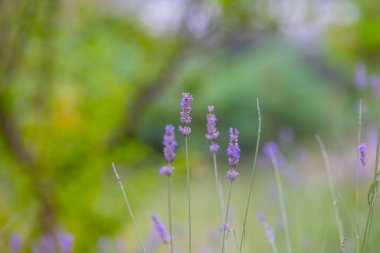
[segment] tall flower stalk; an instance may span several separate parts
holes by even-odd
[[[256,169],[256,165],[258,154],[260,140],[261,130],[261,116],[259,103],[259,99],[257,99],[257,103],[258,121],[258,128],[257,135],[256,146],[253,164],[250,179],[250,185],[245,212],[243,224],[242,234],[240,243],[240,247],[239,251],[242,252],[243,250],[245,240],[246,232],[246,225],[248,216],[249,206],[253,189],[254,180],[255,176]]]
[[[141,247],[144,253],[147,253],[146,249],[143,242],[136,220],[133,214],[133,212],[128,200],[123,184],[121,183],[121,179],[118,173],[114,164],[113,162],[112,165],[114,172],[119,184],[121,190],[123,194],[123,197],[124,199],[130,215],[133,222],[136,233]]]
[[[330,190],[334,212],[336,225],[339,233],[340,243],[341,245],[343,242],[343,238],[344,236],[343,231],[343,227],[339,212],[339,210],[337,204],[337,200],[336,196],[337,196],[334,185],[334,181],[333,181],[331,169],[329,161],[326,150],[322,141],[318,134],[317,136],[316,134],[316,139],[320,147],[323,157],[324,160],[329,182]]]
[[[269,224],[265,216],[265,214],[260,212],[261,213],[257,213],[257,217],[260,222],[262,225],[265,231],[267,239],[272,248],[274,253],[278,253],[278,250],[275,244],[275,233],[273,229]]]
[[[285,204],[283,189],[281,177],[279,170],[279,169],[275,155],[275,149],[277,149],[277,145],[274,143],[267,143],[265,149],[267,154],[269,155],[273,165],[275,173],[276,180],[276,184],[278,189],[279,197],[280,201],[282,218],[284,226],[287,248],[288,253],[292,253],[292,248],[290,238],[290,237],[287,214]]]
[[[206,137],[211,143],[209,147],[210,151],[212,155],[214,168],[214,173],[216,192],[218,196],[219,202],[220,222],[222,223],[223,222],[224,212],[224,200],[222,187],[218,176],[218,170],[217,165],[216,154],[219,149],[219,145],[216,141],[220,133],[219,132],[216,127],[217,118],[216,117],[214,113],[214,106],[208,106],[207,123],[207,132]]]
[[[230,141],[227,149],[227,153],[229,158],[229,161],[230,169],[227,171],[226,176],[230,181],[230,185],[229,189],[225,219],[224,223],[222,227],[223,231],[222,248],[222,253],[226,252],[225,251],[225,242],[226,232],[229,231],[229,226],[227,222],[228,220],[228,215],[230,203],[232,188],[233,181],[236,179],[239,174],[236,170],[235,170],[239,162],[240,158],[240,148],[238,144],[238,139],[239,131],[236,129],[230,128],[229,132],[230,134]]]
[[[169,229],[169,236],[170,248],[170,252],[173,253],[173,239],[172,241],[173,235],[172,230],[171,197],[171,177],[170,177],[174,170],[172,163],[176,156],[175,151],[176,148],[178,144],[175,138],[175,129],[173,125],[169,124],[165,126],[165,133],[163,137],[163,147],[164,145],[163,152],[164,156],[168,163],[169,164],[160,168],[160,174],[167,175],[168,181],[168,207]]]
[[[189,253],[191,253],[192,249],[192,242],[191,219],[191,202],[190,179],[190,172],[188,158],[188,136],[191,132],[191,128],[189,126],[191,122],[192,119],[190,115],[191,110],[190,103],[192,102],[193,98],[191,94],[189,93],[185,93],[181,94],[183,95],[181,102],[182,111],[180,115],[181,124],[179,127],[179,132],[185,136],[185,146],[186,166],[187,184],[188,206],[188,220],[189,234],[188,243]]]

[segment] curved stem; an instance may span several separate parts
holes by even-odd
[[[140,243],[140,245],[144,253],[147,253],[137,224],[136,220],[134,216],[130,205],[125,191],[124,187],[118,174],[115,166],[113,162],[112,165],[114,172],[119,184],[121,191],[122,191],[125,202],[134,225],[135,230],[138,237],[138,239]]]

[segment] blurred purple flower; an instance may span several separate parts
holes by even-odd
[[[165,166],[161,167],[159,171],[160,173],[161,174],[170,176],[173,172],[174,171],[174,167],[167,165],[169,166]]]
[[[366,87],[367,85],[367,70],[365,64],[362,62],[357,62],[355,66],[355,84],[357,88],[362,89]]]
[[[66,233],[61,233],[59,234],[58,235],[58,241],[60,249],[61,249],[62,253],[70,253],[72,250],[72,248],[74,240],[74,236],[70,234]]]
[[[163,147],[164,145],[163,152],[164,156],[166,160],[170,163],[176,158],[175,150],[178,144],[175,138],[175,134],[174,130],[175,130],[174,126],[170,124],[167,124],[165,128],[165,133],[163,137]]]
[[[169,235],[167,233],[165,225],[162,223],[157,214],[152,214],[151,217],[153,220],[156,230],[158,233],[161,240],[164,244],[167,244],[171,239]]]
[[[279,149],[277,143],[273,141],[269,141],[264,144],[263,151],[266,156],[270,158],[271,158],[273,154],[275,157],[278,153],[279,155]]]
[[[32,249],[33,253],[53,253],[56,245],[56,240],[52,235],[48,235],[46,234],[42,236],[37,244],[33,245]]]
[[[366,144],[362,143],[358,146],[360,154],[360,158],[359,159],[362,165],[365,166],[366,166],[366,162],[367,160],[366,156],[367,152],[366,151],[367,147]]]
[[[210,146],[210,151],[213,152],[217,152],[219,147],[219,146],[216,142],[217,137],[219,136],[219,132],[216,127],[217,118],[216,117],[214,113],[214,106],[208,106],[207,123],[207,131],[206,138],[211,141],[212,141],[212,144]]]
[[[228,224],[223,224],[222,227],[222,231],[231,232],[231,226],[227,223]]]
[[[226,173],[227,178],[232,181],[236,179],[239,175],[239,172],[238,172],[234,170],[228,170]]]
[[[231,128],[229,129],[230,137],[230,141],[227,149],[227,153],[229,157],[229,163],[232,168],[234,168],[238,165],[240,157],[240,148],[238,144],[238,139],[239,131],[236,129]]]
[[[262,225],[264,229],[268,240],[270,244],[273,244],[275,240],[275,233],[273,229],[271,227],[267,221],[264,213],[260,212],[256,214],[258,219]]]
[[[193,98],[191,94],[189,93],[182,93],[183,96],[180,104],[182,108],[181,117],[180,117],[182,125],[181,126],[180,125],[178,130],[184,135],[188,135],[191,133],[191,129],[188,125],[190,124],[192,119],[190,116],[191,109],[190,104],[192,102]]]
[[[9,240],[11,251],[13,253],[18,253],[21,247],[22,243],[21,236],[20,238],[19,234],[15,233],[13,234],[12,235]]]
[[[285,144],[289,144],[293,142],[294,140],[294,135],[295,137],[294,131],[291,127],[287,126],[284,126],[280,128],[278,132],[278,136],[280,141]]]
[[[203,247],[199,248],[198,253],[212,253],[214,252],[211,247],[207,246],[201,246]]]

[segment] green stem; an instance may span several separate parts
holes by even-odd
[[[134,225],[135,230],[138,237],[138,239],[140,243],[140,245],[144,253],[147,253],[137,224],[136,220],[134,216],[130,205],[123,185],[121,182],[121,179],[118,174],[115,166],[113,162],[112,165],[114,172],[119,184],[121,191],[122,191],[125,202]]]
[[[359,197],[359,169],[356,169],[356,228],[355,226],[356,234],[356,253],[359,253],[360,247],[359,225],[359,203],[358,205]],[[362,101],[360,98],[359,102],[359,106],[358,125],[358,147],[361,143],[361,138],[362,118]]]
[[[284,225],[286,241],[287,243],[287,249],[288,253],[290,253],[292,252],[291,247],[291,243],[290,239],[288,223],[287,219],[287,215],[285,206],[285,202],[284,197],[282,183],[281,178],[276,160],[273,152],[272,151],[270,155],[274,167],[276,179],[277,188],[278,188],[280,202],[281,208],[282,217]]]
[[[316,135],[316,139],[320,147],[323,157],[326,169],[328,175],[328,179],[330,190],[333,205],[335,218],[340,240],[340,244],[344,243],[343,242],[343,236],[344,238],[343,231],[342,222],[338,211],[336,193],[333,181],[330,164],[329,161],[325,147],[319,135]]]
[[[218,172],[217,166],[216,153],[214,153],[212,154],[213,158],[214,172],[215,181],[216,191],[218,195],[219,201],[220,222],[222,223],[223,222],[224,212],[224,199],[222,187],[218,177]]]
[[[190,175],[188,159],[188,137],[186,134],[185,138],[185,142],[186,160],[186,165],[187,181],[187,185],[188,203],[188,217],[189,235],[188,239],[189,241],[189,253],[191,253],[192,240],[191,233],[191,201],[190,182]]]
[[[225,240],[227,225],[228,215],[230,203],[230,199],[232,190],[232,182],[233,182],[231,179],[230,184],[228,198],[226,211],[225,220],[224,224],[222,224],[223,233],[222,246],[222,253],[224,253],[225,245]]]
[[[253,165],[252,168],[250,180],[250,186],[247,201],[244,218],[242,233],[240,244],[240,252],[242,252],[245,240],[246,232],[246,226],[249,208],[251,197],[253,190],[254,181],[256,169],[256,165],[258,154],[260,140],[261,130],[261,116],[259,104],[259,100],[257,99],[258,122],[258,128],[256,146]]]
[[[170,243],[170,252],[173,253],[173,239],[172,226],[172,222],[171,205],[171,178],[169,174],[168,177],[168,206],[169,224],[169,233],[170,239],[169,237]]]

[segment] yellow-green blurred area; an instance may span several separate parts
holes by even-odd
[[[20,252],[30,253],[42,235],[66,232],[74,235],[73,253],[95,252],[140,252],[138,240],[111,166],[115,162],[133,209],[143,237],[151,252],[167,252],[167,247],[159,243],[149,215],[156,212],[167,225],[167,179],[158,173],[159,167],[166,164],[162,152],[162,137],[166,124],[180,125],[180,102],[183,91],[193,94],[191,133],[189,137],[189,160],[192,182],[193,252],[221,252],[219,212],[209,142],[205,137],[207,105],[214,105],[218,121],[220,150],[218,154],[219,173],[226,196],[229,182],[224,178],[228,166],[227,149],[229,127],[240,129],[239,142],[241,149],[240,177],[234,181],[229,222],[240,240],[245,207],[257,136],[258,118],[256,99],[260,101],[262,128],[257,171],[248,217],[245,252],[271,252],[271,247],[256,216],[256,212],[264,212],[275,231],[279,252],[286,252],[284,231],[273,167],[262,151],[264,143],[271,140],[278,143],[282,156],[278,157],[289,221],[290,234],[294,252],[340,252],[340,243],[334,217],[334,208],[322,155],[315,138],[318,133],[324,142],[329,156],[337,195],[336,203],[343,221],[347,252],[356,252],[358,230],[361,244],[368,209],[367,194],[372,176],[375,156],[377,99],[379,95],[380,37],[380,3],[375,0],[330,0],[316,1],[294,0],[57,0],[0,0],[0,252],[12,252],[10,238],[17,233],[22,241]],[[177,252],[187,252],[187,203],[184,137],[177,132],[178,147],[173,177],[173,208],[174,242]],[[379,252],[380,217],[375,209],[368,252]],[[368,146],[368,168],[363,169],[359,162],[358,138]],[[237,252],[232,232],[228,236],[229,252]],[[360,128],[358,123],[359,107],[362,111]]]

